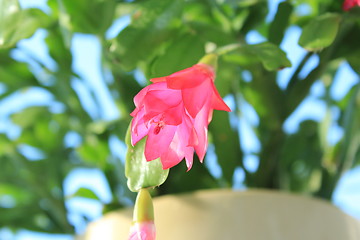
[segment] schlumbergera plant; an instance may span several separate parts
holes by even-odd
[[[299,193],[331,200],[337,184],[345,172],[360,165],[360,15],[359,0],[286,0],[282,1],[250,0],[60,0],[36,1],[0,0],[0,239],[4,231],[24,229],[42,232],[72,234],[82,232],[82,226],[95,218],[90,211],[80,211],[71,204],[85,198],[103,206],[103,213],[135,205],[134,219],[130,239],[154,239],[155,231],[152,197],[189,192],[201,189],[232,188],[266,188]],[[86,178],[97,179],[101,177],[108,192],[107,196]],[[69,180],[85,178],[88,184],[78,185]],[[299,119],[297,113],[302,112],[304,105],[309,115]]]
[[[216,53],[205,55],[196,65],[164,77],[150,79],[152,84],[144,88],[135,96],[134,101],[136,108],[131,114],[133,117],[127,139],[131,139],[129,144],[126,165],[126,175],[128,179],[128,185],[131,191],[140,191],[135,204],[134,223],[130,235],[130,240],[155,239],[155,228],[152,210],[151,198],[146,188],[159,186],[167,179],[168,169],[178,164],[185,158],[187,169],[190,170],[193,164],[193,156],[195,151],[202,163],[208,146],[208,126],[212,118],[214,109],[219,110],[230,111],[230,109],[222,99],[217,90],[214,83],[218,57]]]
[[[193,156],[195,152],[202,163],[208,146],[208,126],[212,119],[213,110],[231,111],[219,94],[214,84],[217,65],[218,53],[226,54],[240,48],[240,44],[231,44],[221,48],[217,52],[205,55],[196,65],[174,73],[168,76],[150,79],[152,84],[141,90],[134,98],[135,110],[130,114],[133,118],[127,133],[127,142],[128,150],[125,170],[130,190],[138,193],[134,209],[134,220],[130,232],[129,240],[152,240],[156,238],[153,207],[148,188],[158,187],[165,182],[169,172],[169,168],[173,167],[185,159],[188,172],[193,167]],[[314,24],[329,22],[338,23],[339,16],[330,14],[321,17]],[[305,33],[300,40],[303,44],[315,49],[319,47],[315,41],[309,41]],[[359,4],[357,0],[344,2],[342,8],[347,11]],[[281,68],[291,66],[284,60],[284,66],[277,66]],[[317,34],[312,27],[307,27],[313,34]],[[325,42],[330,37],[325,33]],[[275,52],[269,52],[270,56]]]

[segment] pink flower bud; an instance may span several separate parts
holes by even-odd
[[[160,158],[164,170],[176,165],[185,158],[188,170],[192,168],[194,150],[202,163],[208,144],[207,133],[209,124],[212,118],[212,114],[214,109],[218,110],[231,111],[220,96],[214,84],[215,74],[213,66],[216,64],[216,55],[207,55],[198,64],[165,77],[150,79],[154,83],[142,89],[135,97],[134,101],[136,108],[131,114],[134,118],[131,125],[131,140],[133,145],[146,136],[145,155],[146,160],[149,161]]]
[[[155,226],[153,221],[147,221],[149,222],[134,223],[131,228],[130,231],[129,240],[155,240],[156,238],[156,233]]]

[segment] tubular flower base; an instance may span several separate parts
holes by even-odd
[[[356,6],[360,6],[360,0],[345,0],[343,4],[343,9],[344,11],[348,11],[352,8]]]
[[[129,240],[155,240],[156,238],[156,233],[155,226],[153,221],[148,221],[150,222],[145,222],[137,223],[133,224],[130,230],[130,233]]]
[[[134,117],[131,127],[131,139],[133,145],[146,136],[145,157],[147,161],[151,161],[160,157],[164,169],[175,166],[185,158],[188,170],[192,168],[194,150],[196,152],[201,162],[202,162],[207,149],[207,133],[208,125],[212,118],[213,109],[219,110],[230,111],[229,107],[225,104],[215,87],[214,82],[215,75],[214,68],[210,65],[202,63],[198,64],[165,77],[151,79],[152,84],[144,88],[135,96],[134,101],[136,108],[130,115]]]

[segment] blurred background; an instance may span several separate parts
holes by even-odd
[[[223,55],[220,59],[216,83],[220,93],[231,108],[231,113],[215,112],[209,131],[210,145],[203,165],[196,160],[192,169],[188,173],[184,162],[173,168],[166,182],[154,191],[154,196],[215,188],[232,188],[236,190],[251,188],[266,188],[322,198],[333,203],[355,218],[360,219],[360,80],[360,13],[358,8],[344,13],[341,1],[322,0],[318,1],[212,0],[127,0],[0,0],[0,239],[72,239],[73,234],[83,234],[88,223],[110,211],[132,206],[136,195],[128,190],[124,173],[126,147],[124,139],[134,105],[132,99],[139,90],[150,83],[148,79],[167,75],[193,65],[207,52],[234,43],[241,43],[241,48]]]

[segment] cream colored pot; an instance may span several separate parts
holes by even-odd
[[[324,201],[312,198],[273,191],[257,190],[249,190],[242,192],[235,192],[231,190],[210,190],[181,195],[171,195],[159,197],[154,200],[155,214],[155,220],[157,231],[157,240],[232,240],[236,239],[251,240],[360,240],[360,222],[347,215],[334,206]],[[108,214],[98,221],[90,224],[85,235],[85,240],[118,240],[127,239],[132,217],[132,208]]]

